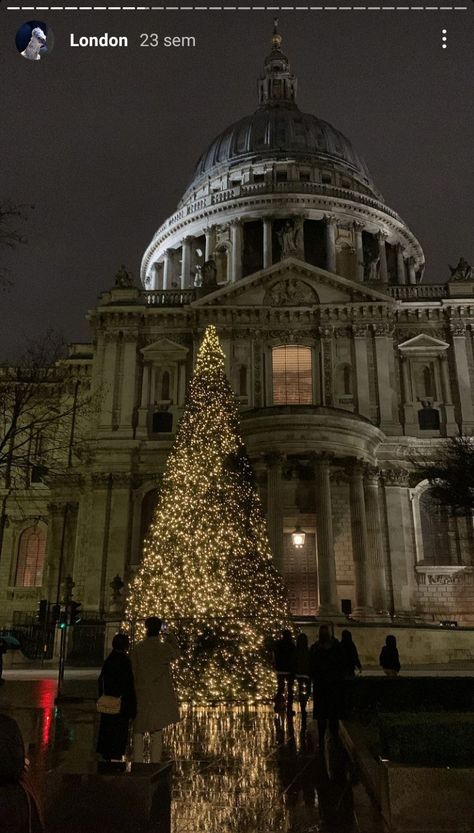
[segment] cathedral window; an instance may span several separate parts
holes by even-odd
[[[46,526],[41,523],[37,523],[22,532],[19,541],[18,554],[15,577],[15,586],[22,587],[38,587],[42,585],[43,572],[45,563],[47,534]]]
[[[436,502],[432,497],[430,489],[426,489],[420,496],[419,501],[420,519],[422,546],[422,559],[419,563],[423,566],[448,566],[452,564],[460,563],[460,544],[458,526],[455,518],[450,517],[447,511]]]
[[[415,378],[416,390],[418,398],[436,398],[436,394],[434,374],[434,369],[432,364],[417,364],[415,367]]]
[[[336,370],[335,377],[335,386],[337,394],[342,397],[351,397],[353,394],[353,379],[352,368],[348,363],[340,365]]]
[[[154,434],[159,433],[171,433],[173,429],[173,414],[166,411],[158,411],[152,414],[152,431]]]
[[[273,393],[273,405],[293,405],[312,404],[313,400],[312,367],[312,353],[311,348],[302,346],[289,345],[272,348],[272,371]]]
[[[276,181],[279,182],[285,182],[288,180],[288,176],[287,171],[277,171],[276,174]]]

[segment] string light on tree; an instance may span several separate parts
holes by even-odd
[[[265,521],[252,470],[239,432],[238,405],[224,370],[224,358],[215,327],[209,326],[204,334],[175,443],[166,464],[159,501],[144,549],[142,562],[130,588],[125,617],[139,633],[143,631],[143,619],[151,614],[163,617],[177,633],[183,654],[175,669],[175,678],[181,697],[194,702],[225,700],[254,700],[270,697],[274,691],[274,679],[269,662],[268,644],[286,627],[291,627],[287,598],[281,577],[273,565]]]

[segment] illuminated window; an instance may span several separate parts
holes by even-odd
[[[17,565],[15,579],[15,585],[22,587],[38,587],[42,585],[43,572],[45,561],[47,533],[46,528],[44,524],[36,524],[22,531],[19,542]]]
[[[292,404],[312,404],[313,399],[312,386],[312,352],[310,347],[287,345],[272,349],[273,404],[277,405]]]

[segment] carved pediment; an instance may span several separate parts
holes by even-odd
[[[263,304],[273,306],[312,306],[319,303],[319,298],[314,288],[310,285],[296,278],[287,278],[283,280],[278,280],[268,287],[263,297]]]
[[[261,270],[234,283],[229,283],[195,300],[191,306],[235,306],[312,307],[317,305],[359,302],[374,302],[394,303],[393,299],[381,291],[373,289],[295,258],[290,257],[266,269]]]
[[[163,338],[141,349],[141,352],[145,361],[150,361],[173,362],[186,359],[188,352],[188,348],[167,338]]]
[[[400,352],[407,356],[438,356],[449,348],[449,344],[444,341],[425,333],[421,333],[398,345]]]

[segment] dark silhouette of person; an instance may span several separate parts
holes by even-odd
[[[274,700],[274,710],[278,713],[285,711],[285,686],[287,691],[286,704],[286,709],[287,713],[292,714],[293,700],[293,691],[296,667],[296,647],[290,630],[284,630],[280,639],[275,643],[274,650],[274,662],[277,675],[277,691]]]
[[[7,643],[0,636],[0,682],[2,682],[3,672],[3,657],[4,655],[7,651]]]
[[[394,635],[388,635],[379,657],[379,663],[384,672],[387,676],[396,677],[400,671],[401,668],[396,638]]]
[[[307,635],[304,633],[300,633],[297,638],[296,643],[296,658],[295,665],[296,679],[298,687],[298,698],[303,721],[306,720],[306,709],[311,690],[310,654]]]
[[[129,637],[125,634],[116,634],[113,639],[111,652],[104,662],[98,681],[99,697],[104,694],[121,698],[121,705],[119,714],[101,714],[97,743],[97,751],[105,761],[120,761],[125,754],[128,740],[129,728],[129,722],[136,717],[136,697],[131,662],[127,652],[130,646]]]
[[[339,718],[343,716],[344,708],[344,673],[340,643],[332,637],[328,625],[321,625],[319,629],[319,639],[311,646],[310,655],[310,662],[311,676],[313,683],[313,716],[317,721],[318,727],[320,751],[323,750],[325,733],[328,725],[331,733],[337,736],[338,730]]]
[[[341,653],[344,675],[345,679],[351,679],[355,677],[355,672],[357,668],[361,673],[362,669],[357,648],[353,641],[351,632],[345,628],[341,634],[341,639],[340,643],[341,649]]]
[[[0,715],[0,830],[4,833],[41,833],[44,829],[39,803],[28,777],[27,769],[29,763],[26,758],[23,739],[18,725],[14,719],[5,715]]]

